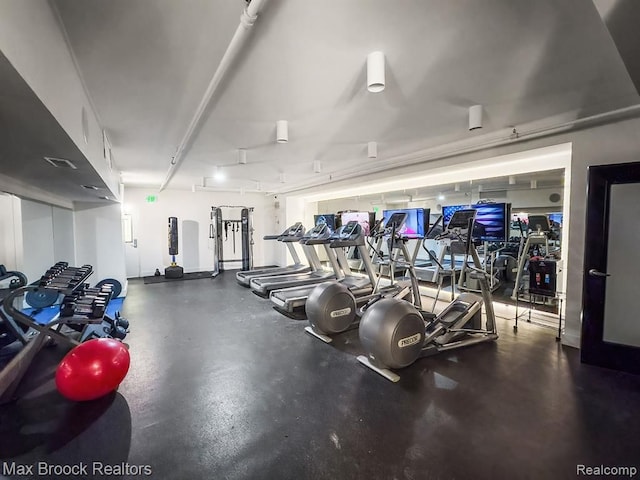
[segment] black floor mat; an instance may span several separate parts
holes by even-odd
[[[162,275],[158,276],[153,276],[143,277],[144,284],[151,284],[167,282],[179,281],[196,279],[209,278],[211,277],[212,273],[211,271],[204,271],[206,272],[201,272],[185,273],[182,278],[166,278]]]

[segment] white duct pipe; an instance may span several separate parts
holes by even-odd
[[[251,31],[260,10],[263,5],[268,0],[252,0],[244,10],[240,18],[240,22],[232,39],[220,62],[216,71],[213,76],[179,145],[174,156],[171,161],[170,166],[164,181],[159,188],[161,192],[168,184],[177,171],[189,148],[195,132],[202,121],[204,113],[208,106],[221,81],[240,52]]]

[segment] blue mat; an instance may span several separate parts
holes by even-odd
[[[55,305],[53,306],[41,309],[38,313],[33,314],[36,309],[30,308],[23,309],[22,312],[33,318],[35,322],[41,325],[46,325],[52,321],[55,316],[60,312],[60,305]],[[125,299],[125,297],[121,297],[110,301],[107,307],[106,314],[107,315],[113,318],[116,312],[121,310]]]

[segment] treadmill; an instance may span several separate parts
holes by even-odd
[[[329,239],[331,232],[326,224],[319,224],[312,229],[306,232],[300,241],[304,252],[310,262],[311,271],[307,273],[284,275],[277,275],[253,278],[250,282],[250,286],[255,294],[267,298],[271,291],[284,288],[314,284],[336,278],[340,273],[340,269],[329,249]],[[328,271],[323,269],[314,245],[322,244],[326,249],[333,271]]]
[[[284,243],[288,249],[293,259],[294,264],[282,267],[265,267],[244,271],[240,271],[236,273],[236,278],[239,284],[249,288],[251,279],[260,277],[310,272],[310,268],[301,262],[297,252],[293,244],[299,242],[306,230],[300,221],[287,228],[281,235],[265,235],[262,240],[277,240]]]
[[[376,282],[376,275],[366,245],[365,238],[362,228],[357,221],[350,221],[329,237],[330,254],[334,257],[342,271],[343,275],[338,281],[346,285],[356,297],[370,295]],[[291,313],[296,309],[304,306],[308,297],[317,285],[312,285],[288,288],[271,291],[270,300],[275,304],[277,309],[284,313]],[[344,248],[356,249],[362,261],[367,276],[353,275]]]

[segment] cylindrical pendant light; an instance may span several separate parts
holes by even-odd
[[[238,164],[246,164],[247,162],[247,151],[244,149],[239,149],[238,152]]]
[[[278,120],[276,123],[276,139],[277,143],[288,143],[288,122],[285,120]]]
[[[279,179],[280,183],[284,183],[286,182],[286,178],[285,173],[280,173],[279,175]]]
[[[474,105],[469,108],[469,129],[470,131],[482,128],[483,109],[482,105]]]
[[[313,164],[313,169],[314,173],[321,173],[322,170],[322,166],[320,161],[314,161]]]
[[[384,53],[380,51],[371,52],[367,57],[367,88],[369,92],[376,93],[383,91],[385,87],[385,60]]]
[[[377,143],[375,142],[368,142],[368,149],[367,147],[368,153],[368,158],[377,158]]]

